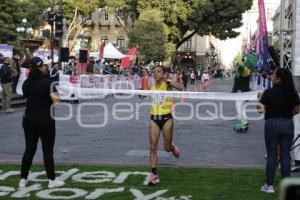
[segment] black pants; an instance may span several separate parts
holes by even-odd
[[[48,179],[55,180],[55,171],[54,166],[53,151],[55,140],[55,121],[49,118],[25,117],[23,119],[23,126],[25,135],[26,147],[23,157],[22,161],[21,172],[21,178],[27,179],[30,168],[36,151],[39,138],[41,139],[44,160],[44,164],[46,171]]]
[[[16,93],[17,86],[19,79],[19,77],[15,77],[14,79],[13,77],[12,86],[12,93],[16,94],[17,92]]]
[[[191,85],[194,85],[195,81],[195,79],[191,79]]]

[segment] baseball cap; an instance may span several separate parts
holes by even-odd
[[[32,67],[37,67],[42,65],[43,64],[43,60],[41,58],[37,57],[33,57],[31,60],[30,65]]]

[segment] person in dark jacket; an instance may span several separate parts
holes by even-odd
[[[43,65],[43,61],[39,57],[35,57],[31,60],[29,77],[23,84],[22,88],[24,96],[26,99],[26,107],[23,119],[23,130],[24,128],[26,146],[22,161],[21,170],[21,178],[19,183],[19,187],[22,188],[26,186],[28,182],[27,178],[32,164],[32,161],[36,151],[39,138],[41,139],[46,173],[49,180],[48,188],[63,186],[64,182],[55,178],[55,171],[53,155],[53,151],[55,140],[55,120],[53,119],[52,104],[56,104],[59,100],[59,96],[52,84],[49,75],[47,65]]]
[[[52,82],[56,82],[58,85],[59,79],[59,69],[58,71],[59,67],[59,65],[56,61],[53,65],[53,66],[50,70],[49,75],[50,73],[50,79]]]
[[[266,183],[261,187],[261,191],[268,193],[274,193],[274,187],[273,187],[276,168],[278,145],[280,150],[280,160],[281,174],[282,178],[289,177],[290,175],[291,163],[290,150],[294,136],[294,127],[293,116],[299,113],[299,97],[295,89],[291,72],[287,69],[277,68],[271,76],[271,79],[274,87],[266,90],[263,94],[257,94],[263,107],[259,106],[258,107],[261,111],[265,111],[265,141],[267,152],[266,177]]]
[[[11,70],[10,66],[10,62],[11,62],[10,58],[6,57],[3,62],[4,62],[0,69],[0,75],[2,91],[2,108],[3,112],[8,113],[14,112],[14,109],[11,108],[12,87],[12,83],[13,79]]]

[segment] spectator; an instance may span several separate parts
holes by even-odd
[[[196,77],[196,75],[194,71],[192,71],[190,75],[191,81],[191,85],[194,85]]]
[[[10,64],[11,61],[10,58],[6,57],[5,59],[4,57],[4,62],[0,70],[0,75],[2,91],[2,110],[6,113],[10,113],[15,111],[11,107],[12,87],[12,84],[13,78],[11,69]]]
[[[3,56],[0,52],[0,64],[1,66],[4,62],[4,54]]]
[[[266,90],[262,95],[259,93],[258,97],[261,97],[259,102],[263,105],[263,109],[258,105],[258,109],[265,111],[265,141],[267,152],[266,177],[266,183],[261,187],[261,191],[268,193],[274,193],[274,189],[273,187],[277,161],[277,148],[280,147],[280,158],[281,174],[282,178],[289,177],[290,175],[291,163],[290,150],[294,136],[294,130],[293,115],[299,114],[299,97],[295,89],[291,72],[287,69],[279,68],[270,76],[274,87]]]
[[[14,59],[11,59],[11,65],[12,79],[13,77],[12,84],[12,92],[15,96],[16,92],[17,94],[16,90],[19,78],[20,73],[19,64],[18,60],[16,58],[12,58]]]
[[[31,55],[29,54],[27,54],[25,59],[23,63],[22,62],[22,67],[28,69],[30,68],[31,59]]]
[[[24,83],[22,87],[23,93],[26,98],[26,108],[23,119],[23,127],[25,136],[26,146],[22,161],[21,170],[21,178],[19,183],[19,187],[22,188],[26,187],[28,180],[28,176],[37,147],[38,140],[41,139],[45,166],[47,177],[49,180],[48,188],[58,187],[64,185],[64,182],[56,179],[53,155],[53,151],[55,140],[55,121],[52,116],[53,112],[50,110],[54,109],[51,105],[59,102],[59,95],[51,85],[51,82],[49,78],[47,65],[43,65],[43,61],[39,57],[34,57],[31,61],[29,77]]]
[[[58,71],[59,67],[59,65],[56,61],[54,64],[53,62],[53,67],[51,68],[49,73],[50,75],[50,80],[53,82],[57,82],[58,84],[59,80],[59,69]]]

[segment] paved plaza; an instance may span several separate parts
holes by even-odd
[[[61,106],[55,109],[55,113],[57,117],[66,117],[70,114],[72,119],[63,121],[57,119],[56,126],[56,142],[54,152],[56,162],[61,163],[134,164],[148,164],[148,157],[149,141],[148,137],[149,115],[150,106],[138,106],[143,103],[151,101],[134,97],[128,100],[121,100],[110,96],[100,100],[93,101],[94,105],[88,105],[87,102],[76,104],[71,104],[71,112],[67,106]],[[183,166],[232,167],[263,167],[265,163],[264,155],[265,151],[263,128],[264,124],[264,120],[254,121],[250,121],[250,130],[246,133],[239,134],[233,131],[233,126],[236,120],[224,120],[220,119],[210,120],[199,120],[194,113],[193,118],[186,120],[175,119],[174,138],[174,142],[181,148],[182,156],[178,159],[163,151],[162,137],[159,146],[159,163],[162,165]],[[0,138],[0,162],[20,162],[25,146],[24,135],[21,122],[25,107],[16,108],[16,112],[11,114],[0,114],[0,125],[1,129]],[[132,112],[134,119],[122,121],[116,119],[113,115],[113,106],[120,102],[131,104],[134,112]],[[230,92],[233,80],[221,81],[223,80],[215,80],[207,91],[217,91]],[[219,112],[223,106],[223,115],[228,116],[235,116],[236,113],[233,101],[224,102],[220,101],[214,101],[217,103]],[[191,114],[190,107],[183,105],[177,106],[175,110],[177,117],[184,118]],[[79,126],[78,120],[89,124],[98,125],[104,122],[106,116],[107,122],[106,126],[99,128],[88,128]],[[212,106],[201,106],[197,113],[201,116],[206,116],[206,110],[213,111]],[[35,161],[42,162],[42,158],[41,143],[39,145]],[[185,103],[192,103],[194,109],[199,102],[205,102],[202,100],[191,100],[186,99]],[[120,117],[129,116],[130,113],[125,112],[117,115]],[[107,106],[108,111],[104,112],[103,105]],[[83,106],[80,115],[79,113],[79,106]],[[193,90],[193,87],[189,86],[189,90]]]

